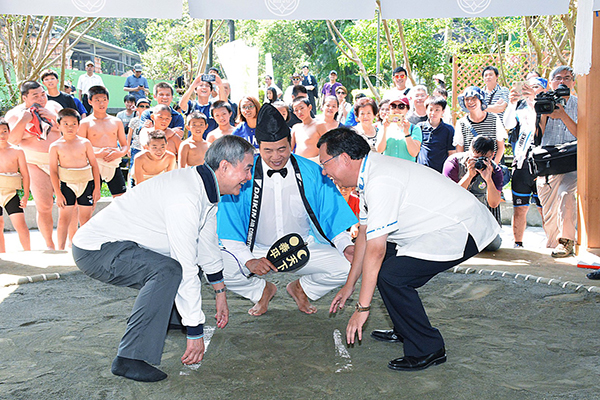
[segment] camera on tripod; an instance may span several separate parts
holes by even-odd
[[[565,106],[566,102],[565,98],[570,96],[570,90],[565,84],[560,84],[556,90],[545,92],[539,93],[535,98],[535,103],[534,107],[537,114],[550,114],[555,111],[555,110],[559,104]]]

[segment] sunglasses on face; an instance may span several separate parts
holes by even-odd
[[[148,105],[140,105],[136,107],[140,108],[144,108],[146,109],[151,107]]]
[[[345,95],[346,95],[346,92],[342,91],[337,91],[336,94]]]
[[[390,103],[390,108],[393,109],[397,109],[401,110],[406,109],[409,107],[403,103],[398,104],[394,103],[392,103],[391,105]]]

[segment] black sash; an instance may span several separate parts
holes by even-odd
[[[263,174],[261,158],[262,157],[258,156],[255,163],[254,179],[252,188],[250,217],[246,244],[252,252],[256,238],[256,233],[262,197],[263,179]],[[316,228],[320,235],[328,241],[333,248],[334,245],[330,239],[326,236],[317,219],[306,197],[304,188],[303,181],[297,161],[293,155],[290,157],[299,191],[303,204],[309,217]]]

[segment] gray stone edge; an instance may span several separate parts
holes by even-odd
[[[576,292],[581,291],[585,291],[596,294],[600,294],[600,287],[590,285],[590,286],[569,281],[564,281],[557,279],[534,276],[534,275],[497,270],[478,269],[474,267],[456,266],[448,270],[449,272],[463,274],[476,274],[483,275],[498,276],[503,278],[522,279],[525,281],[561,287],[563,289],[571,290]]]

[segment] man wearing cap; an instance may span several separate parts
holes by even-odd
[[[457,121],[453,143],[456,147],[457,153],[465,152],[469,150],[472,141],[476,136],[481,135],[494,139],[496,144],[494,150],[495,154],[494,159],[495,164],[499,164],[504,152],[504,141],[508,136],[500,118],[496,114],[486,111],[485,94],[480,88],[473,86],[469,86],[458,98],[459,103],[464,112],[465,111],[469,113]]]
[[[335,70],[331,70],[329,74],[329,82],[325,83],[321,91],[321,98],[323,99],[328,96],[336,96],[336,89],[341,86],[343,85],[335,80],[337,80],[337,73]]]
[[[320,167],[315,163],[291,154],[291,144],[290,131],[279,111],[269,103],[261,107],[258,117],[256,132],[260,155],[255,159],[253,178],[242,187],[239,196],[223,196],[218,215],[218,234],[224,247],[224,276],[227,287],[232,291],[252,301],[255,305],[249,310],[249,314],[257,316],[265,313],[277,289],[275,285],[258,277],[277,270],[265,257],[270,248],[277,240],[290,233],[298,233],[308,245],[311,260],[295,273],[303,276],[287,285],[287,290],[303,313],[312,314],[318,310],[309,301],[318,299],[346,281],[354,249],[347,229],[356,223],[356,218],[331,180],[322,175]]]
[[[302,75],[302,85],[305,86],[308,92],[308,96],[312,106],[312,110],[316,110],[316,99],[319,95],[318,84],[316,79],[313,75],[309,73],[309,66],[305,64],[302,68],[303,77]]]
[[[135,96],[135,100],[141,99],[146,97],[149,91],[149,86],[146,78],[142,76],[142,64],[135,64],[133,68],[133,75],[127,76],[124,86],[124,91],[128,92],[132,95]]]
[[[88,91],[90,87],[97,86],[105,86],[103,82],[102,78],[94,73],[95,65],[93,61],[89,60],[85,64],[86,73],[79,76],[77,84],[78,96],[81,100],[88,114],[89,114],[92,108],[88,101]]]
[[[302,78],[301,74],[297,73],[293,73],[293,74],[290,79],[292,84],[286,88],[286,89],[283,95],[283,101],[288,105],[292,103],[294,99],[293,95],[292,94],[294,87],[298,85],[301,85],[302,79]]]

